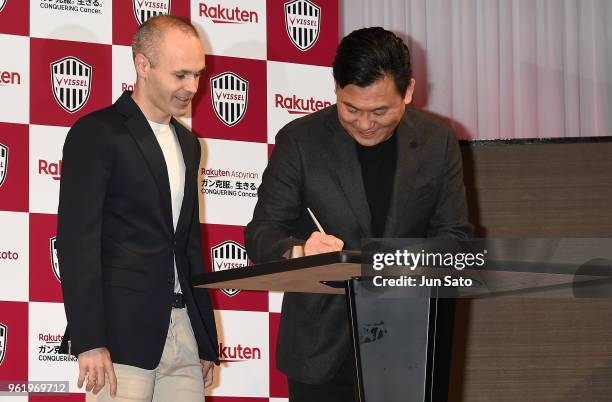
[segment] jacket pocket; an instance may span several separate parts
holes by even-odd
[[[122,268],[111,266],[103,266],[103,283],[105,286],[118,287],[123,288],[142,293],[146,292],[148,285],[148,275],[145,271],[134,269]]]

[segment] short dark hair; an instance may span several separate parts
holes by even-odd
[[[337,85],[341,88],[351,84],[361,87],[366,87],[383,78],[386,73],[393,77],[397,91],[401,96],[405,95],[412,76],[412,69],[409,50],[403,40],[393,33],[380,27],[372,27],[355,30],[341,40],[336,53],[333,64],[333,75]]]
[[[157,47],[167,29],[179,29],[185,34],[199,38],[199,33],[192,23],[180,17],[169,15],[160,15],[149,19],[139,27],[132,40],[132,51],[134,59],[137,53],[141,53],[145,55],[153,67],[157,62]]]

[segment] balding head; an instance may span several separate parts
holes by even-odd
[[[140,53],[144,55],[149,61],[153,68],[157,63],[158,49],[166,32],[172,29],[176,29],[187,35],[195,37],[199,39],[199,35],[196,29],[190,22],[178,17],[170,15],[162,15],[151,18],[141,25],[139,29],[133,37],[132,48],[133,58]]]
[[[191,24],[179,18],[170,16],[161,16],[150,19],[139,29],[133,41],[134,63],[137,76],[132,97],[147,119],[160,123],[167,123],[172,116],[184,116],[188,111],[190,103],[198,88],[200,76],[205,67],[205,55],[202,43],[196,30]]]

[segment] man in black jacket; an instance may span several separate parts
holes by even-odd
[[[361,239],[375,237],[419,238],[441,236],[464,238],[471,236],[472,226],[468,223],[461,159],[457,140],[449,127],[431,115],[406,107],[412,100],[415,83],[411,76],[411,63],[408,49],[401,39],[389,31],[376,27],[354,31],[340,42],[333,65],[337,101],[335,105],[289,123],[277,134],[275,147],[263,176],[253,217],[245,231],[247,253],[256,264],[287,257],[295,247],[302,247],[305,255],[360,248]],[[353,364],[345,301],[342,296],[288,293],[284,296],[277,348],[277,367],[288,376],[290,401],[354,401]],[[327,233],[318,232],[307,212],[307,207],[312,210]]]
[[[195,28],[188,22],[173,16],[161,16],[149,20],[141,26],[132,41],[137,80],[133,93],[125,92],[114,105],[81,118],[68,133],[64,147],[58,218],[58,253],[64,301],[68,325],[61,350],[79,357],[79,388],[86,380],[86,390],[97,394],[98,400],[165,401],[169,400],[200,401],[204,399],[204,387],[212,381],[213,363],[218,363],[215,321],[207,290],[190,287],[190,275],[203,272],[198,210],[197,175],[201,152],[198,140],[173,117],[185,115],[198,86],[199,77],[206,64],[202,43]]]

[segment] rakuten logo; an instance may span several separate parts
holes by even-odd
[[[247,10],[243,10],[238,7],[232,8],[224,7],[220,4],[212,6],[200,1],[199,8],[199,16],[209,18],[215,23],[233,23],[237,24],[252,23],[258,23],[259,17],[256,11]]]
[[[0,71],[0,85],[20,85],[21,83],[21,78],[19,73],[17,72],[4,71]]]
[[[51,163],[45,160],[39,159],[38,164],[38,173],[51,176],[55,180],[59,180],[61,175],[61,169],[62,161],[54,162]]]
[[[219,345],[219,360],[227,362],[233,362],[251,360],[261,360],[261,350],[256,347],[244,347],[239,344],[236,346],[225,346],[221,342]]]
[[[38,338],[39,342],[52,343],[60,343],[63,339],[63,335],[59,334],[39,333]]]
[[[275,94],[275,107],[286,109],[291,114],[308,114],[312,112],[317,111],[326,107],[331,106],[331,102],[327,101],[316,100],[312,97],[306,99],[297,97],[296,95],[293,95],[286,97],[281,94]]]
[[[121,83],[121,91],[134,91],[134,84],[125,83]]]
[[[10,251],[4,251],[0,252],[0,260],[18,260],[19,258],[19,254],[16,252],[12,251],[8,250]]]

